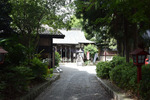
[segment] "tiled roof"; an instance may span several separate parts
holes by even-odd
[[[70,30],[68,31],[64,30],[60,30],[61,33],[65,35],[65,38],[63,39],[55,39],[54,37],[53,42],[55,44],[73,44],[86,43],[95,43],[92,41],[90,41],[85,38],[84,33],[80,30]]]

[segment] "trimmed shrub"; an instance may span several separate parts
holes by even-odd
[[[143,66],[142,67],[142,80],[140,82],[140,94],[143,98],[145,100],[149,100],[150,98],[150,94],[149,96],[150,92],[150,65],[145,65]]]
[[[96,65],[96,69],[97,75],[98,77],[108,79],[109,77],[109,71],[112,69],[109,62],[100,62]]]
[[[125,57],[118,56],[114,56],[112,60],[110,62],[112,68],[114,68],[116,66],[126,62],[125,59]]]
[[[110,72],[110,79],[114,82],[120,87],[124,87],[123,88],[135,90],[136,88],[137,79],[136,77],[137,75],[136,74],[137,70],[136,72],[136,67],[133,67],[133,64],[129,63],[123,63],[120,65],[118,65],[113,68]]]
[[[133,66],[133,62],[134,61],[130,60],[130,63],[126,63],[125,61],[125,57],[123,57],[115,56],[112,61],[108,62],[99,62],[97,65],[96,72],[97,70],[97,75],[102,78],[109,79],[113,81],[116,85],[126,90],[130,90],[136,93],[137,93],[138,90],[140,92],[140,96],[145,100],[149,100],[150,97],[149,93],[150,95],[150,65],[146,65],[142,66],[142,80],[140,82],[140,86],[138,83],[137,85],[137,67],[135,66]],[[139,86],[139,88],[138,89],[138,84]]]
[[[30,68],[32,69],[33,75],[36,80],[45,80],[48,73],[48,66],[46,64],[42,63],[42,62],[39,58],[35,57],[31,60],[31,64]]]

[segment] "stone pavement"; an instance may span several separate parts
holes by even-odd
[[[65,64],[61,64],[60,68],[64,71],[61,73],[60,74],[60,79],[53,83],[42,93],[34,100],[113,100],[105,90],[100,84],[98,80],[96,79],[95,74],[96,76],[95,69],[97,67],[93,66],[86,66],[84,67],[80,66],[76,66],[76,64],[69,63]]]

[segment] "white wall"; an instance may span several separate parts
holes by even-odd
[[[106,56],[106,61],[111,61],[113,58],[113,56]],[[105,61],[105,56],[100,56],[99,59],[101,61]]]

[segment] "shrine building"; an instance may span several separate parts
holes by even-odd
[[[84,52],[84,50],[83,50],[85,45],[92,44],[94,44],[94,42],[86,39],[83,31],[79,30],[67,30],[69,31],[63,30],[58,30],[64,35],[66,36],[62,39],[57,38],[53,38],[53,42],[55,50],[56,51],[61,55],[61,61],[64,62],[75,62],[77,57],[77,54],[80,49]]]

